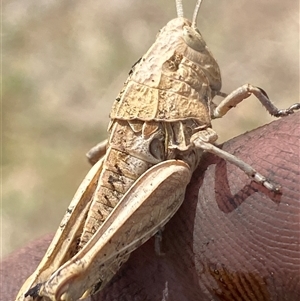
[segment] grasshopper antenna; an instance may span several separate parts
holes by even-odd
[[[182,0],[176,0],[176,4],[177,16],[178,18],[183,17],[184,17],[183,13],[183,9]]]
[[[195,9],[193,15],[192,22],[192,26],[193,28],[197,28],[197,23],[196,25],[198,15],[202,1],[203,0],[198,0],[196,4]],[[177,6],[179,1],[176,1]],[[178,7],[177,7],[177,11],[178,11]]]

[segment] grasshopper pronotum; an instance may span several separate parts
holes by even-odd
[[[174,214],[182,203],[186,187],[204,151],[210,152],[232,163],[241,169],[253,179],[274,193],[280,193],[280,187],[272,183],[246,163],[213,145],[218,136],[211,127],[211,119],[220,118],[244,99],[254,94],[271,114],[278,117],[291,114],[300,108],[299,102],[284,110],[278,110],[271,102],[263,90],[248,84],[240,87],[228,95],[221,92],[221,79],[219,67],[206,45],[196,25],[196,21],[201,1],[197,1],[192,21],[183,18],[182,1],[176,0],[177,18],[169,22],[160,32],[155,42],[137,64],[133,67],[125,84],[114,103],[110,116],[109,139],[90,153],[91,161],[96,162],[78,189],[45,256],[36,270],[25,283],[17,296],[17,300],[76,300],[92,294],[103,288],[119,268],[128,258],[131,252],[161,229]],[[213,99],[216,94],[225,98],[219,105],[214,104]]]

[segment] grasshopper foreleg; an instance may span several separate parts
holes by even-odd
[[[256,96],[257,98],[272,116],[281,117],[289,115],[300,109],[300,103],[296,103],[292,105],[286,109],[279,109],[272,103],[267,94],[264,90],[258,87],[249,84],[245,84],[232,92],[228,95],[220,92],[217,94],[221,96],[226,96],[221,102],[213,111],[212,118],[219,118],[223,116],[231,109],[237,105],[245,99],[252,95]]]
[[[97,162],[105,155],[108,142],[108,139],[106,139],[102,141],[95,146],[90,149],[86,154],[86,156],[90,164],[93,165]]]
[[[256,182],[261,184],[269,190],[276,193],[280,193],[280,186],[276,184],[271,182],[265,177],[259,173],[251,166],[235,156],[227,152],[226,152],[212,144],[216,139],[216,135],[215,131],[208,127],[205,131],[200,131],[194,134],[191,138],[195,146],[213,154],[233,164],[238,167],[248,175],[252,179]],[[211,137],[211,140],[208,138]]]

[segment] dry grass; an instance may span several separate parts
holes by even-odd
[[[3,7],[3,121],[2,202],[2,255],[6,254],[38,236],[56,229],[70,200],[89,168],[84,156],[88,149],[106,136],[105,130],[111,105],[122,85],[132,64],[144,53],[154,40],[157,32],[169,20],[175,16],[174,0],[161,1],[117,0],[104,1],[100,0],[73,1],[61,0],[20,1],[8,0]],[[278,106],[283,108],[299,100],[299,2],[294,0],[248,1],[244,0],[228,1],[204,1],[199,18],[198,25],[206,41],[221,67],[223,78],[223,89],[226,93],[247,82],[263,87]],[[221,141],[268,122],[272,119],[253,97],[230,113],[228,117],[215,123]],[[185,1],[186,15],[190,17],[195,1]]]

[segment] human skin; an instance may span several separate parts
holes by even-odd
[[[205,154],[187,189],[184,203],[175,215],[165,227],[163,232],[162,246],[163,256],[156,256],[153,238],[133,252],[130,258],[103,291],[89,300],[105,301],[122,300],[176,301],[237,300],[298,300],[300,296],[300,197],[299,149],[300,123],[300,112],[271,123],[233,139],[223,144],[221,148],[237,156],[254,167],[261,173],[282,186],[281,194],[275,194],[258,184],[253,182],[236,167],[225,161],[210,154]],[[25,279],[32,273],[44,254],[52,236],[51,235],[32,242],[4,259],[1,264],[1,300],[13,300]]]

